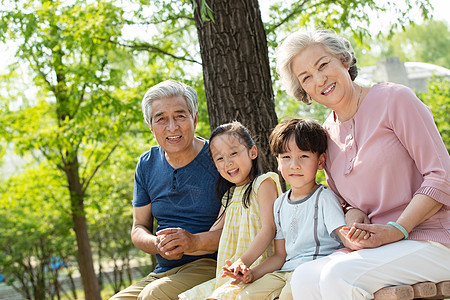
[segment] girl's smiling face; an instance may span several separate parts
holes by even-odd
[[[257,150],[256,146],[253,146],[249,149],[245,147],[237,136],[229,133],[225,133],[215,137],[210,143],[210,152],[215,165],[218,171],[223,178],[233,183],[237,186],[241,186],[251,181],[250,175],[252,167],[252,160],[257,157]]]

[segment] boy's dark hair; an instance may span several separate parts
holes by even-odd
[[[214,129],[211,134],[209,139],[210,145],[213,139],[223,134],[227,134],[232,135],[239,139],[242,144],[249,150],[255,145],[255,143],[250,134],[248,130],[238,121],[234,121],[234,122],[223,124]],[[253,185],[253,183],[258,176],[262,174],[261,168],[259,164],[258,157],[257,157],[252,160],[252,166],[250,172],[251,181],[245,191],[243,196],[242,203],[245,208],[248,208],[250,201],[250,197]],[[216,184],[216,194],[219,200],[226,192],[225,203],[223,203],[224,208],[224,212],[230,203],[232,194],[231,189],[235,184],[228,181],[221,176],[220,175]],[[209,153],[211,157],[212,157],[210,148]]]
[[[270,149],[273,155],[277,156],[288,151],[288,144],[291,137],[294,136],[297,147],[302,150],[320,154],[325,153],[327,146],[327,134],[324,128],[314,120],[294,118],[294,119],[285,120],[278,124],[273,130],[269,138]]]

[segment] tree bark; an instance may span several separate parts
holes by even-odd
[[[235,120],[239,121],[249,129],[258,146],[260,161],[264,172],[277,170],[276,159],[271,155],[268,145],[268,139],[271,131],[277,124],[269,62],[267,41],[257,0],[241,0],[237,1],[223,0],[211,0],[207,1],[213,15],[214,21],[203,20],[200,13],[203,0],[193,0],[196,4],[194,15],[200,45],[206,98],[211,129],[221,124]]]
[[[70,194],[72,220],[77,242],[77,254],[79,269],[85,295],[85,299],[94,300],[101,300],[99,284],[94,268],[91,248],[86,219],[86,214],[84,206],[84,199],[85,193],[79,175],[78,146],[74,144],[70,147],[60,149],[61,157],[61,166],[66,175]],[[72,119],[76,111],[72,108],[79,103],[74,103],[68,95],[72,92],[67,87],[66,77],[68,73],[63,72],[64,61],[63,58],[65,54],[62,49],[64,47],[57,47],[53,54],[53,64],[56,75],[57,85],[50,86],[57,100],[56,105],[56,113],[59,127],[68,119]],[[53,24],[52,28],[56,35],[60,30],[58,26]]]
[[[87,225],[84,206],[84,195],[78,172],[78,162],[76,154],[73,154],[70,160],[66,162],[65,171],[68,178],[69,188],[70,192],[73,227],[76,235],[78,262],[84,291],[86,299],[101,300],[98,278],[95,273]]]

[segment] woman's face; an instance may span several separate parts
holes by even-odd
[[[304,49],[293,58],[292,63],[292,71],[299,81],[300,84],[305,91],[313,100],[334,110],[337,108],[344,107],[350,102],[352,87],[352,81],[348,72],[348,67],[344,65],[340,59],[326,51],[322,45],[311,45]]]

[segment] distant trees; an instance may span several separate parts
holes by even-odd
[[[58,270],[50,267],[52,260],[57,257],[65,261],[73,261],[76,253],[73,246],[75,238],[71,228],[70,215],[63,211],[68,208],[65,192],[56,172],[43,163],[39,168],[27,170],[23,173],[12,177],[0,186],[0,271],[4,276],[7,282],[11,285],[27,299],[44,299],[52,294],[60,296],[58,277]]]
[[[266,168],[274,170],[274,160],[270,160],[265,139],[278,117],[300,115],[322,120],[327,112],[319,107],[302,105],[288,98],[280,87],[273,69],[273,49],[288,32],[302,26],[317,25],[349,33],[360,40],[367,35],[368,10],[383,10],[374,0],[342,1],[271,1],[264,24],[257,1],[202,1],[156,0],[148,4],[133,0],[123,3],[102,0],[93,2],[77,0],[68,2],[3,0],[0,12],[0,41],[17,47],[16,57],[11,63],[11,72],[0,77],[0,156],[4,155],[6,145],[14,145],[15,152],[30,159],[23,173],[5,179],[0,186],[0,270],[10,282],[26,293],[25,298],[43,299],[46,290],[58,292],[58,279],[43,269],[53,255],[72,261],[77,257],[86,299],[100,299],[102,284],[112,283],[114,292],[123,288],[131,278],[122,264],[126,265],[134,248],[129,237],[133,175],[137,157],[155,142],[142,119],[139,105],[144,92],[155,83],[168,78],[178,79],[194,87],[198,92],[200,104],[197,134],[207,138],[211,127],[239,118],[261,139],[261,153],[266,156]],[[97,277],[95,271],[107,268],[106,261],[112,263],[117,278]],[[424,0],[419,2],[425,13],[430,4]],[[396,15],[407,14],[411,1],[406,1],[408,5]]]
[[[124,136],[137,121],[139,110],[138,101],[133,90],[128,88],[127,73],[134,63],[120,46],[108,41],[119,41],[124,23],[123,10],[109,2],[88,3],[84,1],[75,1],[70,4],[47,1],[18,1],[9,3],[8,10],[3,10],[0,25],[2,41],[15,41],[18,45],[17,56],[20,64],[24,64],[33,71],[33,83],[39,91],[39,99],[23,99],[23,104],[16,109],[12,109],[14,103],[18,99],[3,99],[2,114],[0,121],[2,125],[2,133],[8,142],[13,142],[19,153],[34,152],[38,157],[37,162],[45,161],[47,166],[64,178],[64,182],[59,182],[58,187],[64,186],[67,190],[65,197],[60,197],[70,216],[77,247],[77,257],[86,297],[90,299],[101,299],[99,286],[94,267],[86,217],[86,198],[90,184],[100,168],[104,165],[120,144]],[[53,207],[48,207],[49,213],[53,211]]]
[[[402,61],[410,61],[425,62],[435,64],[450,69],[450,53],[448,50],[450,47],[450,29],[449,25],[443,21],[429,20],[420,25],[414,24],[406,26],[404,31],[398,32],[390,39],[386,39],[380,40],[381,48],[380,56],[384,57],[389,56],[399,56]]]
[[[430,108],[433,113],[434,119],[445,145],[450,154],[450,120],[448,116],[448,112],[450,108],[450,79],[446,78],[434,78],[428,82],[428,93],[419,93],[418,97]]]

